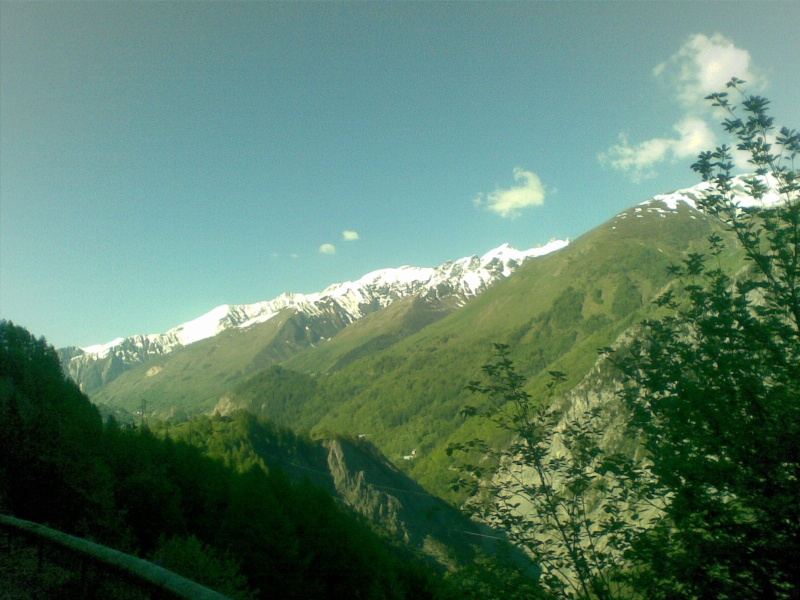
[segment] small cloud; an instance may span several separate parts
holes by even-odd
[[[346,241],[356,241],[360,239],[359,235],[356,231],[346,230],[344,231],[343,232],[343,240]]]
[[[532,206],[542,206],[545,198],[545,189],[539,177],[535,173],[516,167],[513,172],[515,180],[519,185],[506,189],[498,189],[488,194],[480,194],[472,201],[477,207],[485,207],[489,210],[498,214],[504,218],[515,218],[520,215],[522,209]]]
[[[275,259],[279,258],[279,254],[275,252],[271,252],[273,253],[270,253],[270,258]]]
[[[318,250],[320,254],[332,255],[336,253],[336,248],[333,244],[325,243],[320,246]]]
[[[295,253],[294,253],[290,255],[290,258],[294,259],[298,259],[299,257],[299,255]]]
[[[675,138],[654,138],[635,145],[630,144],[625,134],[620,134],[620,143],[599,154],[598,158],[601,164],[629,173],[633,181],[637,183],[656,176],[655,166],[661,162],[695,157],[702,151],[715,146],[716,138],[706,122],[698,117],[686,117],[673,127],[679,135]]]
[[[705,97],[714,92],[724,91],[725,85],[733,76],[746,81],[751,86],[764,85],[763,77],[754,69],[749,52],[734,45],[732,41],[717,33],[710,37],[702,34],[692,35],[676,54],[654,68],[653,73],[657,78],[663,78],[669,86],[675,89],[677,100],[689,108],[705,104]]]

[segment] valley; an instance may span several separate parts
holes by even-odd
[[[657,198],[624,212],[575,241],[544,248],[520,264],[495,261],[503,248],[480,259],[465,259],[438,268],[449,276],[405,293],[384,291],[384,307],[365,310],[362,317],[344,316],[331,308],[313,313],[286,307],[264,322],[221,330],[215,335],[130,364],[105,385],[89,393],[92,400],[129,419],[140,419],[143,400],[150,420],[169,419],[180,421],[201,414],[230,414],[240,408],[315,437],[366,435],[387,457],[433,493],[454,503],[460,499],[450,490],[453,477],[444,451],[448,444],[482,431],[494,439],[499,435],[474,419],[461,420],[458,411],[472,400],[464,388],[487,362],[493,343],[508,343],[521,373],[530,381],[531,393],[542,396],[549,369],[566,372],[569,387],[577,384],[594,365],[598,349],[609,345],[652,311],[652,299],[670,284],[667,268],[703,245],[709,234],[720,229],[692,205],[700,189],[679,192],[680,202],[671,197]],[[126,340],[92,359],[89,352],[74,358],[67,349],[60,352],[66,368],[85,389],[94,376],[79,377],[124,361]],[[513,264],[514,273],[494,280],[478,293],[462,294],[469,269],[457,270],[454,266],[493,263],[501,275]],[[413,461],[402,459],[416,449]]]

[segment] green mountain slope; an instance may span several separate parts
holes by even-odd
[[[463,421],[458,411],[473,400],[464,389],[487,361],[494,342],[510,344],[517,370],[529,380],[532,394],[542,396],[550,369],[568,373],[567,386],[576,384],[594,364],[598,348],[609,345],[651,310],[651,299],[669,284],[668,268],[693,251],[704,251],[709,233],[720,230],[713,220],[682,203],[672,212],[656,200],[627,210],[561,250],[527,263],[516,272],[461,307],[445,306],[434,298],[408,298],[345,327],[325,342],[317,331],[313,344],[302,317],[287,312],[270,321],[242,330],[228,331],[132,369],[95,394],[93,400],[136,413],[145,399],[148,412],[159,417],[245,408],[285,426],[310,431],[323,438],[329,434],[365,435],[390,458],[426,487],[442,496],[448,495],[450,459],[443,453],[447,443],[479,433],[485,437],[498,436],[479,420]]]
[[[385,309],[362,318],[340,332],[331,343],[327,343],[295,355],[283,363],[287,368],[310,373],[327,373],[343,369],[360,358],[370,355],[390,347],[406,337],[419,331],[453,311],[454,307],[419,297],[410,297],[396,302]]]
[[[458,411],[473,400],[464,390],[468,381],[477,377],[481,367],[488,359],[494,342],[510,343],[518,370],[530,380],[532,393],[542,395],[548,371],[555,369],[568,373],[567,385],[575,385],[589,370],[597,358],[597,349],[610,344],[651,309],[650,300],[669,284],[668,266],[679,262],[689,251],[702,251],[708,234],[718,229],[708,218],[682,204],[676,212],[663,212],[657,204],[629,209],[558,252],[527,264],[512,277],[488,290],[462,308],[409,335],[401,336],[382,346],[398,328],[398,316],[385,311],[371,316],[363,334],[353,326],[326,344],[293,357],[285,366],[304,370],[313,387],[287,401],[276,378],[236,388],[228,395],[226,408],[242,406],[280,420],[284,424],[321,432],[343,432],[366,435],[392,460],[406,467],[413,477],[438,494],[447,496],[451,462],[443,451],[449,441],[469,437],[487,426],[479,420],[463,421]],[[336,365],[335,356],[356,356],[345,365]],[[484,436],[498,435],[490,430],[480,432]]]
[[[393,304],[378,313],[368,315],[349,326],[333,319],[315,318],[288,309],[268,321],[242,329],[229,329],[215,336],[178,349],[167,355],[155,357],[121,374],[106,385],[91,393],[93,401],[108,405],[116,411],[138,414],[144,401],[149,415],[156,418],[182,418],[191,414],[208,412],[230,388],[270,365],[280,364],[295,357],[291,367],[306,372],[337,370],[362,356],[387,347],[448,314],[454,307],[435,298],[408,297]],[[303,358],[308,350],[316,350],[309,361]],[[324,343],[335,336],[336,344]]]
[[[313,333],[307,328],[307,316],[287,310],[268,321],[243,329],[229,329],[215,336],[178,349],[170,354],[152,359],[124,373],[107,385],[92,394],[93,401],[135,413],[145,400],[149,416],[161,418],[208,412],[230,387],[269,365],[276,364],[298,352],[306,349],[321,337],[333,335],[341,328],[334,324],[316,321]]]

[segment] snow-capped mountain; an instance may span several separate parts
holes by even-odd
[[[639,204],[616,215],[612,221],[612,229],[616,229],[616,225],[622,220],[632,217],[643,218],[648,214],[656,214],[663,218],[686,207],[697,213],[689,218],[695,219],[699,216],[708,216],[703,203],[716,189],[712,183],[702,182],[694,186],[655,196]],[[778,181],[771,175],[758,177],[768,190],[761,198],[757,199],[752,196],[749,181],[757,177],[751,174],[733,177],[730,183],[730,201],[740,209],[757,208],[772,209],[784,204],[790,199],[778,192]]]
[[[751,196],[748,181],[756,176],[752,175],[742,175],[734,177],[731,182],[731,200],[741,208],[760,206],[768,208],[779,205],[785,201],[778,192],[778,181],[771,175],[759,177],[761,183],[765,185],[769,190],[759,201]],[[645,201],[640,205],[651,205],[655,203],[662,203],[670,210],[676,210],[679,203],[683,203],[693,208],[702,210],[698,204],[716,188],[709,182],[703,182],[689,188],[679,190],[666,194],[656,195],[651,200]]]
[[[179,348],[214,336],[233,328],[243,329],[266,322],[287,310],[310,319],[323,318],[337,330],[369,314],[385,308],[397,300],[411,296],[462,304],[499,280],[508,277],[526,260],[551,253],[567,245],[569,241],[555,240],[543,246],[521,251],[505,244],[480,256],[467,257],[432,268],[406,266],[372,271],[356,281],[333,284],[321,292],[310,294],[283,294],[272,300],[245,305],[222,305],[191,321],[177,326],[164,333],[140,335],[115,339],[110,342],[82,348],[67,348],[59,350],[66,372],[88,391],[105,385],[125,371],[154,357],[168,354]]]

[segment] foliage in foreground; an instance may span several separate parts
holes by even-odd
[[[465,453],[474,461],[461,464],[463,475],[457,485],[467,485],[473,498],[466,507],[473,515],[505,529],[513,542],[529,551],[542,569],[542,584],[551,594],[560,598],[622,598],[628,588],[620,577],[634,542],[647,531],[660,516],[660,505],[653,502],[659,491],[646,465],[637,464],[626,455],[604,451],[600,446],[608,420],[598,408],[588,409],[575,419],[561,421],[559,414],[546,404],[537,406],[525,389],[526,379],[516,372],[506,345],[496,343],[494,360],[483,367],[486,382],[472,381],[468,389],[490,400],[491,408],[481,414],[514,436],[508,447],[496,449],[479,440],[450,445],[449,452]],[[550,394],[563,378],[563,373],[551,372]],[[468,407],[464,411],[465,416],[475,416],[476,410]]]
[[[732,277],[720,268],[719,258],[726,249],[718,236],[709,238],[709,255],[693,254],[672,270],[679,278],[678,286],[658,299],[667,316],[645,322],[646,336],[616,361],[629,380],[623,398],[633,413],[632,427],[643,439],[653,462],[653,472],[674,497],[665,509],[668,518],[640,548],[637,558],[650,598],[791,598],[800,593],[800,519],[800,259],[800,177],[794,161],[800,149],[800,135],[783,127],[777,135],[764,98],[743,95],[738,107],[722,92],[708,98],[728,115],[723,127],[737,139],[737,149],[747,154],[756,174],[743,179],[747,195],[759,201],[754,207],[741,206],[733,173],[732,150],[725,146],[703,153],[693,167],[712,187],[701,208],[718,217],[734,235],[749,260],[746,269]],[[727,86],[739,93],[741,81],[733,79]]]
[[[693,253],[671,271],[677,282],[656,301],[663,315],[643,322],[641,335],[626,350],[604,350],[623,378],[620,400],[628,415],[628,439],[644,448],[647,458],[637,463],[605,452],[599,440],[606,422],[599,411],[591,411],[555,430],[559,417],[550,410],[536,408],[508,357],[508,347],[498,345],[495,360],[483,368],[488,383],[474,382],[468,388],[493,400],[493,409],[483,415],[516,436],[508,450],[496,450],[477,440],[452,446],[451,450],[478,453],[479,462],[461,465],[475,498],[489,493],[490,503],[475,502],[469,509],[507,528],[512,539],[532,551],[544,570],[544,582],[553,594],[562,598],[789,599],[800,594],[800,356],[800,175],[794,162],[800,150],[800,133],[783,128],[776,134],[766,99],[741,94],[741,81],[733,79],[728,86],[743,96],[738,107],[722,92],[707,98],[728,115],[723,124],[756,169],[752,176],[734,179],[732,150],[725,146],[703,153],[692,167],[711,185],[700,207],[718,218],[733,235],[748,260],[747,267],[732,276],[723,269],[725,245],[720,235],[709,236],[709,254]],[[755,198],[756,206],[742,206],[742,196]],[[641,508],[652,508],[644,522]]]

